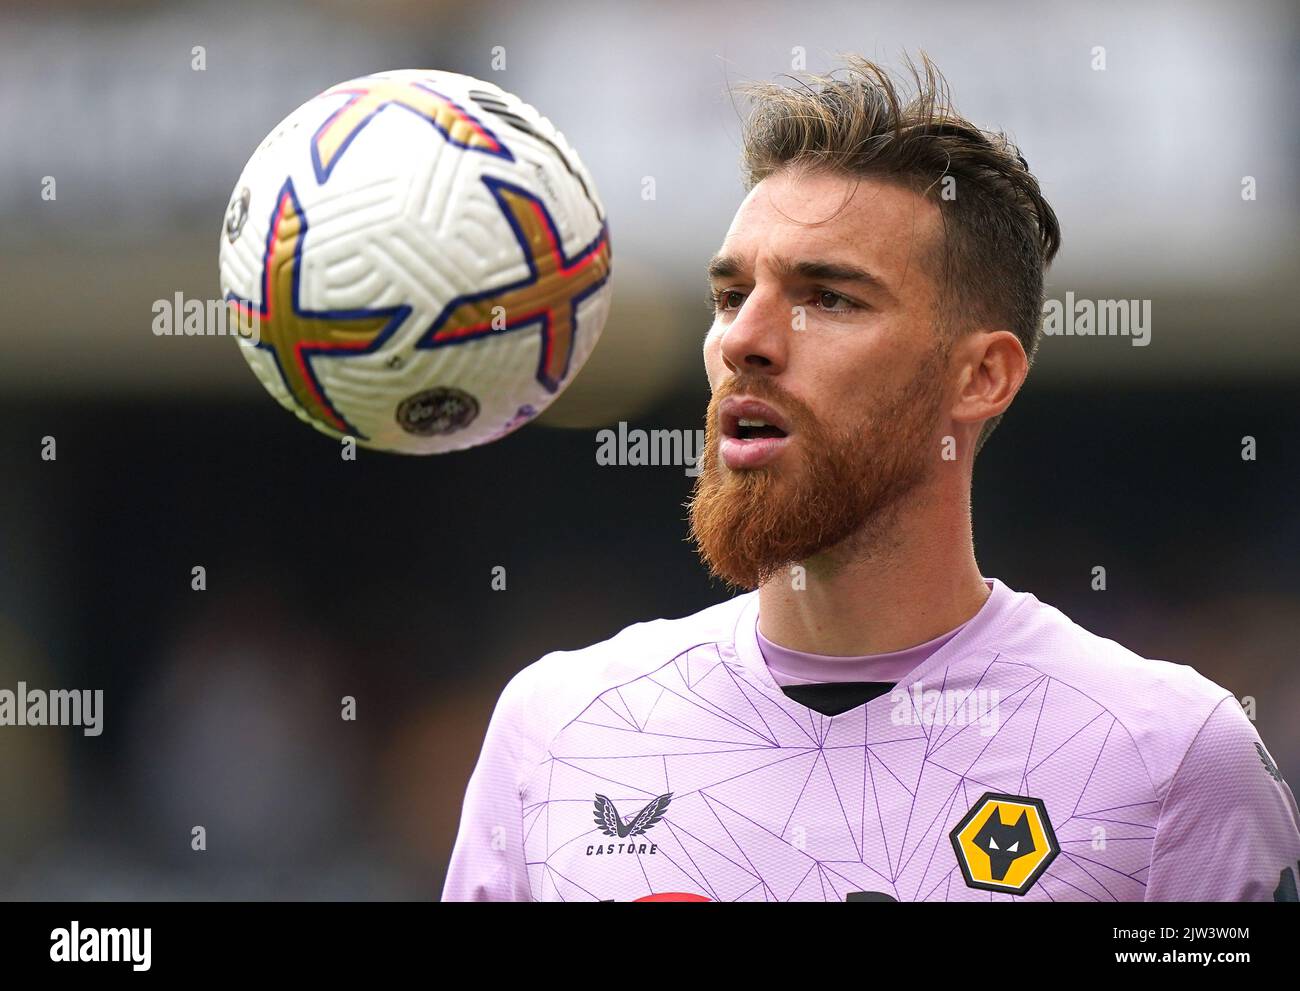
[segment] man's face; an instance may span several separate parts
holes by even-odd
[[[911,192],[881,181],[785,171],[765,179],[745,198],[711,267],[710,281],[718,308],[703,351],[712,393],[707,419],[707,445],[690,510],[692,536],[712,573],[735,585],[753,589],[787,566],[839,547],[863,554],[875,549],[896,513],[929,477],[939,459],[947,381],[948,342],[936,325],[937,284],[926,259],[941,236],[938,208]]]

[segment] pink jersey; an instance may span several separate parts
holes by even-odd
[[[1053,607],[990,579],[991,595],[976,616],[884,694],[832,717],[793,701],[772,677],[757,643],[758,594],[744,594],[685,618],[636,624],[589,648],[549,653],[511,678],[498,701],[467,791],[443,900],[899,900],[1295,900],[1300,860],[1300,818],[1293,795],[1233,694],[1184,665],[1147,659],[1081,628]]]

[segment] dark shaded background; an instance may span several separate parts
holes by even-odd
[[[3,631],[0,682],[105,688],[105,731],[97,738],[57,729],[0,730],[2,891],[9,897],[436,898],[453,838],[464,788],[497,693],[514,672],[547,651],[588,645],[637,620],[686,614],[727,595],[709,584],[687,543],[682,505],[692,483],[679,468],[597,467],[592,434],[532,427],[482,450],[415,460],[364,453],[356,464],[266,400],[263,404],[67,404],[3,409]],[[983,571],[1062,609],[1079,623],[1146,656],[1185,662],[1238,695],[1258,698],[1258,730],[1285,773],[1300,765],[1300,686],[1293,668],[1297,594],[1294,437],[1300,429],[1294,389],[1136,392],[1028,388],[979,458],[975,491],[976,550]],[[693,425],[708,397],[698,388],[659,409],[649,423]],[[42,433],[59,437],[59,461],[45,465],[33,454]],[[1258,437],[1260,461],[1242,463],[1237,451],[1243,433]],[[189,827],[208,826],[208,854],[189,852]],[[339,720],[340,696],[358,698],[358,721]],[[190,567],[208,568],[208,591],[190,591]],[[1090,590],[1091,567],[1107,567],[1109,590]],[[490,590],[491,568],[507,568],[507,590]]]

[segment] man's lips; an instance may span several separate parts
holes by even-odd
[[[724,437],[740,437],[742,433],[740,421],[758,421],[774,429],[787,436],[791,431],[788,419],[780,412],[766,403],[759,400],[741,396],[733,396],[723,400],[719,406],[719,426]]]
[[[789,442],[790,430],[789,420],[775,408],[759,400],[734,395],[722,401],[718,412],[721,437],[719,446],[721,458],[728,468],[735,469],[751,468],[772,462]]]

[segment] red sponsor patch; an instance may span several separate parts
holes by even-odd
[[[708,897],[693,893],[681,892],[664,892],[647,895],[633,900],[637,902],[708,902],[712,900]]]

